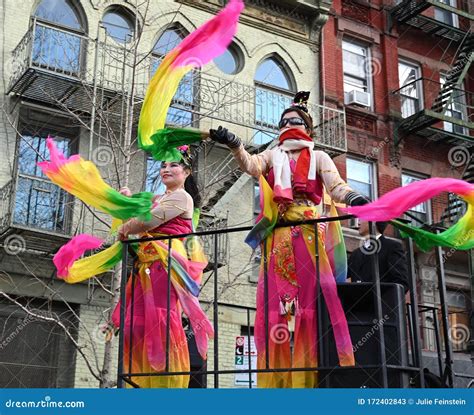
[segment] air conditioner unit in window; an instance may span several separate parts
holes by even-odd
[[[353,91],[349,91],[346,95],[346,105],[350,105],[353,104],[362,106],[366,107],[370,107],[370,94],[366,92],[355,90],[351,90]]]
[[[353,218],[349,219],[348,227],[354,229],[359,229],[360,225],[360,220],[357,218]]]

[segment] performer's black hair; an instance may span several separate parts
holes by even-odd
[[[376,222],[376,227],[379,233],[384,234],[384,232],[386,229],[388,225],[388,222]]]
[[[181,152],[182,158],[180,162],[184,168],[190,171],[190,175],[186,178],[184,186],[186,191],[190,194],[193,200],[195,208],[199,208],[201,203],[201,197],[195,180],[193,174],[193,158],[191,155],[190,146],[183,146],[177,149]]]
[[[188,192],[191,196],[193,200],[194,204],[194,208],[199,208],[201,204],[201,197],[199,193],[199,189],[198,188],[191,169],[191,174],[187,177],[184,185],[186,192]],[[190,169],[189,165],[184,167]]]
[[[311,92],[305,91],[301,91],[296,94],[290,107],[284,110],[281,115],[281,120],[286,113],[296,111],[305,122],[307,127],[307,131],[310,136],[313,137],[314,131],[313,119],[309,113],[308,108],[308,100]]]

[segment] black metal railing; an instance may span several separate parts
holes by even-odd
[[[9,226],[11,218],[11,205],[13,190],[13,180],[11,180],[0,189],[0,234]]]
[[[400,97],[400,106],[402,118],[400,125],[402,130],[415,132],[439,124],[439,129],[452,134],[467,137],[472,137],[474,130],[474,94],[464,89],[445,83],[445,84],[425,78],[418,78],[404,85],[391,93]]]
[[[121,315],[118,372],[118,387],[123,387],[125,383],[137,387],[132,378],[141,377],[193,375],[193,371],[185,372],[172,372],[169,365],[170,343],[170,332],[171,254],[173,240],[192,236],[213,238],[213,246],[209,247],[217,258],[219,250],[219,236],[250,231],[251,226],[197,232],[190,234],[175,235],[129,240],[124,243],[123,254],[121,292]],[[328,334],[323,332],[322,317],[328,313],[321,294],[321,287],[319,278],[320,268],[318,245],[318,223],[351,219],[351,215],[337,217],[278,224],[277,227],[289,227],[306,226],[314,228],[315,242],[316,299],[317,321],[317,354],[320,358],[316,367],[282,368],[271,368],[269,360],[269,319],[268,300],[269,296],[267,252],[266,244],[263,244],[263,284],[265,304],[264,308],[266,361],[264,368],[253,368],[249,357],[248,361],[249,369],[222,369],[220,365],[219,344],[219,311],[223,304],[218,301],[219,286],[218,262],[213,263],[213,298],[210,302],[215,335],[213,346],[213,368],[204,370],[200,373],[214,378],[214,387],[218,389],[220,376],[233,374],[244,373],[249,375],[249,387],[252,387],[251,375],[255,373],[272,373],[285,372],[318,371],[318,385],[324,387],[327,379],[326,375],[339,371],[358,371],[363,374],[370,370],[375,371],[378,387],[389,387],[388,372],[397,371],[412,375],[412,379],[418,387],[424,387],[422,372],[423,368],[420,339],[420,326],[418,320],[418,305],[416,295],[416,287],[413,242],[409,239],[411,277],[409,283],[411,301],[408,307],[410,311],[410,338],[413,364],[388,364],[383,323],[377,329],[377,344],[378,364],[357,364],[353,367],[340,367],[336,365],[325,365],[324,352],[322,338]],[[136,275],[129,277],[127,269],[128,257],[127,244],[159,240],[167,241],[170,248],[168,256],[167,320],[166,343],[166,363],[164,372],[132,373],[132,346],[130,350],[129,362],[124,362],[124,326],[127,303],[125,295],[127,279],[132,277],[132,298]],[[366,294],[373,294],[374,321],[383,322],[380,274],[377,255],[371,255],[374,280]],[[449,344],[448,324],[442,325],[443,336],[446,342],[445,353],[446,378],[451,377],[450,386],[452,386],[452,351]],[[252,308],[229,304],[225,306],[240,307],[247,312],[247,333],[251,333],[250,315]],[[130,307],[130,347],[133,343],[133,301]],[[441,285],[445,287],[444,274],[442,271],[439,276]],[[372,234],[376,231],[372,222],[370,228]],[[403,345],[408,352],[409,345]]]
[[[428,34],[440,36],[457,42],[462,41],[464,34],[470,31],[470,22],[474,19],[474,15],[470,13],[470,0],[457,0],[455,7],[439,0],[395,0],[389,12],[390,20],[390,27],[392,27],[395,21],[408,24],[421,30]]]
[[[6,94],[14,93],[32,99],[88,113],[94,97],[105,100],[103,104],[109,114],[122,117],[123,97],[129,93],[129,85],[134,85],[135,101],[140,102],[161,59],[144,48],[136,53],[132,47],[95,39],[42,22],[34,19],[27,32],[13,51],[8,61],[9,83]],[[215,75],[208,71],[196,70],[183,78],[170,106],[167,123],[171,125],[213,128],[224,122],[232,125],[233,131],[249,144],[261,144],[278,131],[278,116],[285,105],[291,101],[287,92],[264,89],[254,84],[242,83]],[[340,109],[312,103],[308,108],[314,120],[317,145],[338,154],[347,151],[345,112]],[[95,96],[91,96],[91,92],[96,86],[99,90]],[[137,65],[130,65],[136,57]]]

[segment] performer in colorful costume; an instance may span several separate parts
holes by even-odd
[[[125,371],[134,373],[161,372],[166,370],[167,308],[168,290],[168,240],[141,242],[137,251],[138,257],[134,267],[135,277],[135,286],[132,290],[132,277],[128,281],[126,295],[126,312],[124,344],[125,348],[124,359]],[[214,336],[212,326],[196,300],[199,290],[203,270],[207,263],[200,247],[195,240],[186,244],[191,249],[187,249],[183,240],[179,239],[172,239],[171,291],[170,295],[169,372],[185,372],[190,370],[189,354],[186,335],[183,329],[181,315],[183,310],[191,321],[199,352],[206,359],[208,337]],[[135,219],[129,220],[119,228],[119,239],[125,239],[132,234],[142,237],[150,237],[185,234],[193,232],[193,219],[194,205],[193,198],[185,189],[185,182],[189,190],[197,190],[192,179],[190,161],[185,155],[181,162],[163,162],[160,171],[162,181],[166,188],[165,194],[157,197],[151,212],[152,220],[145,222]],[[164,376],[132,377],[132,381],[141,387],[163,388],[177,388],[188,387],[189,375]],[[117,328],[120,323],[120,303],[113,312],[113,321]],[[179,282],[179,275],[184,273],[191,277]],[[130,352],[132,356],[132,367],[128,370]],[[133,328],[131,324],[132,302],[133,304]],[[132,350],[128,349],[132,333]],[[198,202],[198,195],[194,192],[194,200]]]
[[[190,370],[188,346],[181,319],[182,311],[188,318],[194,334],[198,350],[203,359],[207,358],[208,341],[213,335],[213,328],[199,304],[198,297],[202,273],[207,263],[199,242],[193,237],[185,241],[174,238],[171,243],[171,255],[168,248],[169,240],[161,240],[139,243],[137,251],[137,259],[134,265],[135,277],[128,280],[126,289],[124,335],[124,367],[126,373],[185,372]],[[192,178],[190,159],[186,152],[188,148],[182,148],[181,162],[163,162],[160,172],[166,190],[165,194],[156,197],[146,192],[132,195],[128,189],[117,192],[108,186],[101,178],[95,166],[77,155],[66,158],[58,151],[52,139],[47,139],[52,161],[39,163],[43,171],[52,181],[93,206],[112,215],[116,219],[127,220],[118,230],[119,239],[126,240],[130,234],[145,237],[186,234],[193,232],[194,199],[198,202],[197,188]],[[79,259],[85,251],[99,248],[104,242],[92,236],[83,234],[76,236],[59,250],[53,260],[58,271],[58,277],[69,283],[77,283],[112,269],[122,258],[122,243],[118,242],[96,254]],[[183,375],[167,376],[132,376],[132,382],[141,387],[188,387],[189,376]],[[170,274],[170,314],[168,367],[166,367],[167,312],[168,298],[168,257],[171,257]],[[120,302],[113,313],[112,320],[117,329],[120,325]],[[132,367],[128,368],[131,355]],[[133,210],[138,217],[133,217]]]
[[[323,184],[333,200],[354,205],[367,203],[366,199],[352,190],[341,178],[332,160],[324,151],[313,151],[314,143],[312,137],[313,123],[307,109],[308,93],[303,92],[296,95],[294,104],[283,112],[279,125],[280,131],[277,146],[256,155],[250,155],[237,137],[221,127],[210,131],[210,138],[229,147],[242,170],[260,180],[261,213],[254,228],[247,238],[247,243],[255,249],[259,244],[267,255],[268,313],[269,326],[267,334],[265,322],[264,261],[262,261],[257,291],[257,308],[255,326],[255,339],[258,355],[258,369],[266,369],[266,341],[268,337],[269,369],[317,367],[317,319],[315,245],[314,225],[274,228],[276,223],[307,220],[318,218],[317,208],[323,197]],[[328,308],[333,328],[341,366],[350,366],[355,364],[347,322],[338,297],[334,273],[325,250],[323,230],[319,227],[318,240],[321,290]],[[311,388],[317,386],[317,374],[313,371],[258,373],[258,387],[299,387]],[[290,350],[290,334],[288,328],[288,319],[295,314],[294,347],[292,356]]]

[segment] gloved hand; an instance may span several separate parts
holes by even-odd
[[[209,137],[213,140],[221,144],[227,145],[231,149],[238,148],[241,144],[241,140],[236,136],[225,128],[220,125],[217,130],[211,129]]]
[[[364,196],[358,193],[354,192],[350,192],[346,195],[345,200],[346,204],[350,206],[361,206],[370,203],[370,201]]]

